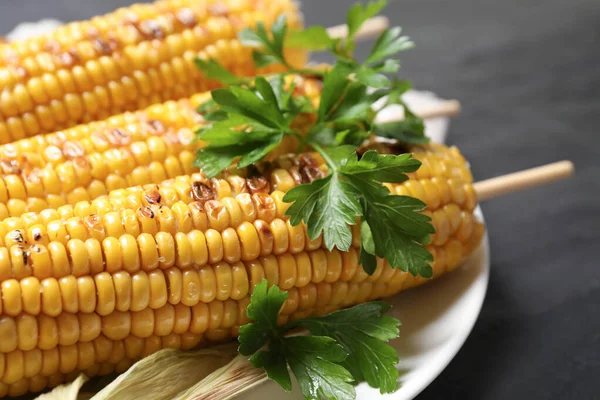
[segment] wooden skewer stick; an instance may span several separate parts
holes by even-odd
[[[528,189],[536,186],[568,178],[574,173],[574,165],[571,161],[565,160],[501,176],[474,183],[474,189],[480,202],[491,199],[517,191]]]
[[[374,38],[380,35],[383,31],[389,27],[389,19],[384,16],[377,16],[367,20],[361,27],[354,38],[361,40],[366,40]],[[344,24],[328,27],[327,31],[330,37],[337,39],[344,38],[348,35],[348,27]]]
[[[575,168],[573,162],[565,160],[549,164],[492,178],[474,183],[474,189],[477,194],[478,201],[483,201],[491,199],[517,191],[524,190],[540,185],[565,179],[573,175]],[[460,110],[460,104],[455,100],[441,101],[439,106],[431,106],[428,110],[424,110],[416,113],[422,118],[429,118],[452,115],[447,112],[455,109]],[[393,115],[378,122],[392,122],[401,120],[403,118],[398,115]]]

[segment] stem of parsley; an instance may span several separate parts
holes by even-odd
[[[334,170],[336,169],[336,166],[332,159],[331,159],[325,151],[319,144],[314,142],[310,142],[310,144],[323,158],[331,169]]]

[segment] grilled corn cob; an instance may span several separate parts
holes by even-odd
[[[347,252],[324,250],[320,239],[309,240],[304,226],[291,227],[284,216],[287,205],[280,200],[286,190],[327,173],[323,162],[317,156],[305,155],[295,158],[282,156],[260,171],[207,180],[200,173],[171,180],[163,184],[118,190],[96,200],[6,219],[1,224],[3,242],[0,251],[0,337],[7,339],[0,342],[0,394],[16,395],[70,378],[78,370],[93,375],[126,368],[134,361],[163,347],[190,348],[200,343],[226,340],[237,334],[239,326],[247,322],[245,310],[253,286],[265,278],[290,293],[280,316],[280,322],[333,310],[393,294],[426,281],[391,267],[381,259],[373,276],[368,276],[358,263],[359,230],[353,226],[353,247]],[[434,278],[457,267],[462,259],[475,249],[483,234],[483,227],[473,216],[476,200],[466,162],[456,149],[438,145],[411,148],[424,165],[403,184],[389,186],[393,192],[419,197],[427,204],[436,232],[427,248],[434,256]]]
[[[146,110],[114,116],[104,121],[82,125],[56,133],[23,139],[0,147],[0,219],[33,211],[39,212],[49,207],[56,208],[62,205],[92,200],[113,190],[152,183],[158,183],[177,176],[192,173],[195,151],[203,145],[201,141],[193,141],[195,129],[203,123],[203,117],[195,110],[210,97],[210,93],[202,93],[187,99],[149,106]],[[296,94],[305,95],[316,103],[320,93],[320,81],[296,77]],[[302,115],[297,123],[302,123]]]
[[[281,13],[286,14],[290,28],[299,28],[302,23],[300,13],[292,0],[276,0],[267,2],[246,0],[164,0],[153,4],[135,5],[88,21],[69,24],[59,28],[50,35],[0,45],[0,143],[6,143],[26,137],[58,130],[84,122],[100,120],[125,111],[143,108],[151,104],[184,97],[214,88],[216,83],[205,79],[194,65],[194,58],[216,59],[234,73],[247,76],[257,74],[252,62],[251,49],[244,48],[236,38],[237,32],[260,21],[269,26]],[[291,64],[300,66],[305,63],[306,53],[290,49],[288,57]],[[273,71],[282,67],[273,66],[259,72]]]

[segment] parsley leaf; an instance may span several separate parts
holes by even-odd
[[[361,237],[361,246],[359,260],[360,263],[367,274],[371,275],[374,273],[377,266],[377,260],[375,256],[375,244],[373,240],[372,233],[369,225],[367,221],[363,220],[361,223],[361,227],[360,231]]]
[[[346,359],[347,353],[333,338],[324,336],[294,337],[284,337],[285,328],[277,327],[277,316],[288,296],[288,292],[283,292],[276,286],[268,287],[267,281],[263,280],[254,287],[247,313],[248,317],[254,321],[240,327],[239,344],[239,352],[243,355],[252,355],[250,360],[255,367],[264,368],[269,378],[281,385],[284,390],[290,391],[292,386],[287,367],[288,364],[297,379],[303,394],[306,398],[319,399],[323,397],[339,399],[347,399],[356,397],[351,383],[354,379],[346,369],[338,364]],[[269,349],[260,350],[267,344]]]
[[[299,185],[288,191],[283,198],[283,202],[293,202],[284,215],[289,216],[291,225],[297,225],[304,220],[307,224],[309,237],[314,240],[323,232],[325,245],[330,250],[334,247],[346,252],[350,247],[352,242],[352,235],[349,225],[355,224],[357,216],[362,215],[361,207],[356,198],[358,194],[352,186],[340,180],[335,170],[333,173],[323,178],[315,180],[309,184]]]
[[[255,368],[263,368],[267,374],[268,378],[280,385],[284,390],[288,392],[292,390],[292,382],[288,370],[286,357],[281,345],[279,342],[275,341],[269,345],[269,350],[263,350],[256,353],[249,359]],[[240,343],[243,343],[240,336]]]
[[[318,122],[322,122],[328,119],[328,116],[335,110],[336,106],[345,93],[346,89],[351,83],[348,76],[352,70],[344,64],[336,63],[336,65],[324,75],[323,86],[321,92],[321,96],[318,111]]]
[[[264,280],[254,286],[250,303],[247,308],[246,312],[248,317],[254,321],[240,327],[239,332],[239,352],[243,355],[249,355],[253,354],[278,335],[277,318],[280,311],[288,296],[288,292],[283,292],[276,286],[268,287],[268,281]]]
[[[271,87],[264,78],[258,77],[255,82],[256,90],[251,90],[250,88],[235,86],[225,89],[217,89],[212,91],[212,96],[216,103],[220,105],[221,109],[229,113],[238,114],[244,116],[268,127],[284,130],[288,128],[289,121],[285,117],[279,108],[277,102],[273,100],[275,96]]]
[[[242,132],[233,130],[223,131],[224,135],[219,139],[225,142],[230,142],[237,139],[237,144],[217,145],[214,142],[209,146],[198,151],[197,158],[194,165],[200,167],[205,174],[209,177],[214,177],[233,163],[235,159],[239,158],[238,167],[243,168],[262,159],[280,143],[283,137],[282,132],[263,131]],[[212,135],[216,135],[216,131],[210,131]],[[198,138],[203,139],[202,133]]]
[[[385,30],[378,38],[365,62],[367,64],[379,62],[401,51],[414,47],[414,43],[406,36],[400,36],[401,32],[401,27],[393,27]]]
[[[242,168],[261,160],[279,144],[285,135],[292,132],[290,126],[297,115],[303,112],[312,111],[313,107],[305,96],[292,96],[294,89],[293,84],[286,87],[283,77],[279,76],[268,81],[262,77],[256,77],[253,86],[236,86],[213,90],[211,99],[201,106],[200,110],[206,112],[206,120],[213,123],[199,128],[197,138],[206,142],[209,145],[199,150],[195,165],[200,167],[208,177],[213,177],[229,166],[238,158],[238,167]]]
[[[370,2],[363,6],[360,2],[356,4],[348,10],[347,14],[348,38],[352,40],[364,22],[378,14],[387,4],[387,0],[379,0],[381,1]]]
[[[389,310],[390,306],[383,302],[372,302],[355,306],[351,308],[334,312],[328,315],[291,322],[291,326],[300,326],[308,329],[314,335],[332,337],[349,354],[341,364],[344,368],[348,370],[357,381],[365,380],[373,387],[380,388],[381,393],[393,392],[396,388],[399,374],[395,366],[399,361],[398,356],[394,348],[384,343],[399,336],[399,321],[391,317],[386,317],[382,315]]]
[[[420,161],[413,159],[409,154],[397,155],[381,155],[373,151],[367,151],[359,161],[355,156],[350,157],[339,169],[339,173],[361,193],[364,220],[368,223],[370,234],[361,235],[361,246],[366,252],[386,259],[392,267],[408,271],[414,275],[431,276],[431,267],[429,263],[433,261],[431,254],[421,245],[423,239],[435,232],[428,216],[418,213],[425,208],[425,204],[416,198],[406,196],[390,195],[388,189],[376,183],[401,183],[407,179],[405,173],[416,171],[420,165]],[[372,264],[372,258],[364,254],[364,258]],[[370,244],[371,239],[375,245],[374,252]]]
[[[308,336],[306,337],[290,337],[284,339],[284,352],[291,369],[298,381],[302,394],[309,399],[350,399],[355,397],[355,391],[352,385],[354,378],[346,368],[338,364],[346,359],[347,353],[334,339],[324,336]]]
[[[428,143],[429,139],[425,134],[425,130],[423,121],[420,118],[411,116],[406,116],[404,120],[384,123],[377,123],[373,125],[373,133],[378,136],[388,138],[395,139],[401,142],[411,144],[421,144]]]
[[[293,188],[284,196],[283,201],[292,203],[286,212],[292,225],[296,225],[303,221],[307,224],[309,236],[313,239],[321,233],[327,248],[337,247],[341,250],[346,250],[350,247],[352,239],[348,225],[354,224],[357,217],[362,217],[367,224],[369,232],[361,233],[361,261],[366,262],[366,272],[372,273],[376,264],[373,255],[386,258],[392,267],[408,271],[415,275],[430,276],[432,256],[422,245],[423,240],[434,232],[429,217],[418,212],[425,208],[425,204],[418,199],[407,196],[390,195],[389,190],[381,183],[400,183],[408,179],[406,173],[416,171],[420,165],[419,161],[412,158],[410,154],[394,155],[383,155],[368,150],[359,160],[355,152],[351,154],[351,146],[344,146],[323,150],[316,146],[318,150],[327,161],[332,171],[327,177]]]
[[[280,15],[270,28],[270,37],[263,22],[257,22],[255,29],[247,28],[238,33],[238,37],[243,45],[256,48],[253,54],[254,61],[256,66],[260,67],[275,63],[279,63],[287,65],[283,52],[283,45],[287,30],[287,24],[285,15]]]
[[[323,50],[331,48],[336,45],[336,40],[330,37],[326,29],[322,26],[312,26],[303,30],[294,30],[290,31],[286,40],[286,45],[293,48],[300,48],[308,50]]]
[[[219,63],[213,59],[209,60],[203,60],[196,57],[195,62],[196,66],[201,70],[206,78],[213,79],[217,80],[224,84],[229,85],[234,85],[246,83],[248,80],[245,78],[239,77],[233,74],[226,69]]]
[[[412,158],[410,154],[393,155],[387,154],[378,154],[375,150],[371,150],[364,153],[362,157],[358,159],[355,154],[347,159],[346,163],[340,168],[340,172],[346,175],[350,175],[375,182],[398,183],[402,183],[408,179],[405,173],[415,172],[420,167],[421,163],[416,159]]]
[[[383,393],[394,391],[399,371],[395,368],[398,358],[394,348],[384,343],[399,336],[399,320],[382,315],[390,309],[387,304],[380,302],[365,303],[324,316],[296,320],[277,328],[277,316],[288,295],[276,286],[268,287],[267,281],[263,280],[254,289],[246,314],[254,321],[240,328],[239,350],[242,355],[251,355],[250,360],[255,367],[264,368],[268,376],[289,392],[292,388],[288,366],[295,376],[304,397],[308,399],[326,399],[343,400],[356,398],[353,383],[364,379]],[[288,329],[299,327],[308,329],[313,336],[285,336]]]

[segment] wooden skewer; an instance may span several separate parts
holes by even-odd
[[[541,166],[496,177],[474,183],[474,189],[477,194],[478,201],[484,201],[514,192],[565,179],[573,175],[575,168],[573,162],[565,160]],[[452,111],[458,112],[460,109],[460,103],[455,100],[446,100],[425,110],[416,113],[422,118],[431,118],[439,116],[450,116]],[[377,121],[382,122],[392,122],[401,120],[403,117],[397,115],[393,115]]]
[[[528,189],[540,185],[568,178],[574,173],[574,165],[571,161],[565,160],[501,176],[481,181],[474,184],[474,188],[476,192],[479,201],[483,201],[491,199],[517,191]]]
[[[380,35],[383,31],[389,27],[389,19],[384,16],[377,16],[366,20],[354,38],[361,40],[366,40],[374,38]],[[327,31],[330,37],[337,39],[344,38],[348,35],[348,27],[344,24],[328,27]]]

